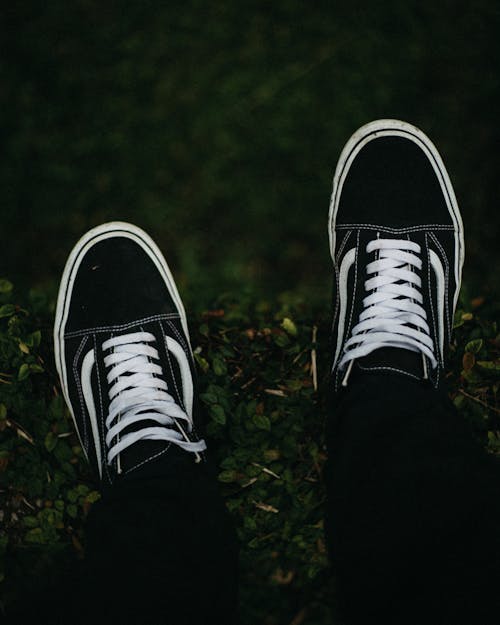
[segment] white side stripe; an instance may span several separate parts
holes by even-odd
[[[169,336],[166,336],[166,344],[167,348],[175,357],[178,363],[181,375],[182,385],[182,389],[184,408],[192,422],[192,416],[193,398],[194,394],[193,389],[193,383],[189,366],[188,360],[184,351],[180,344]]]
[[[429,252],[430,263],[435,275],[437,287],[438,317],[439,352],[439,359],[443,362],[445,335],[445,285],[445,278],[442,264],[436,252],[430,249]]]
[[[336,351],[333,366],[335,369],[343,342],[344,330],[348,299],[347,294],[348,278],[349,272],[356,259],[356,248],[352,248],[345,255],[342,261],[339,271],[339,293],[340,305],[337,338]]]
[[[90,421],[97,458],[99,474],[102,479],[102,464],[100,438],[94,399],[91,384],[91,376],[95,361],[94,350],[90,350],[86,355],[82,363],[81,374],[82,390]]]

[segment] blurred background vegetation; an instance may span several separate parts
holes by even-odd
[[[266,296],[290,289],[323,307],[329,301],[331,282],[326,223],[333,171],[342,145],[358,126],[377,117],[399,117],[419,125],[438,146],[450,172],[464,216],[467,236],[466,280],[471,296],[496,296],[497,235],[499,230],[498,113],[500,109],[500,4],[492,0],[428,2],[417,0],[358,3],[282,0],[272,2],[203,0],[121,2],[26,0],[1,6],[0,133],[2,150],[1,187],[0,272],[21,287],[38,286],[53,295],[68,252],[83,231],[106,219],[130,220],[147,229],[159,243],[170,264],[189,307],[205,306],[222,291],[249,288]]]

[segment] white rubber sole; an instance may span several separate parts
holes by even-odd
[[[129,238],[138,244],[152,260],[162,276],[169,292],[179,312],[183,328],[190,346],[190,341],[185,310],[174,280],[167,263],[161,252],[150,236],[141,229],[129,223],[116,221],[102,224],[92,229],[82,236],[70,253],[64,269],[60,284],[55,315],[54,332],[54,350],[56,367],[61,381],[62,391],[73,418],[77,433],[78,429],[69,396],[65,360],[65,346],[64,335],[75,278],[82,260],[89,249],[97,243],[108,238],[119,237]]]
[[[441,186],[454,227],[456,248],[458,252],[455,256],[454,274],[457,287],[454,296],[454,308],[456,308],[461,282],[462,272],[465,256],[465,250],[463,224],[453,187],[446,169],[437,149],[430,139],[418,128],[406,122],[392,119],[379,119],[371,122],[359,128],[347,142],[342,151],[338,161],[333,180],[333,187],[329,210],[328,227],[331,257],[334,262],[336,238],[335,227],[340,196],[345,179],[352,163],[359,151],[370,141],[383,136],[399,136],[411,140],[421,148],[428,158],[435,172]]]

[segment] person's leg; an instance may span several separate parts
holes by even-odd
[[[204,624],[219,623],[231,625],[237,622],[237,548],[233,529],[217,488],[217,482],[205,465],[188,463],[180,467],[173,466],[171,475],[122,483],[111,490],[91,511],[86,528],[86,557],[84,565],[87,601],[86,606],[89,618],[98,614],[102,622],[148,623]]]
[[[498,579],[499,543],[494,527],[499,522],[498,468],[473,441],[471,433],[446,397],[443,387],[446,345],[450,342],[454,311],[458,298],[464,254],[463,225],[451,183],[437,149],[423,133],[409,124],[395,120],[378,120],[359,129],[345,145],[335,172],[329,223],[330,248],[335,270],[335,293],[332,335],[331,411],[327,437],[329,456],[326,472],[328,495],[326,527],[331,560],[338,580],[339,598],[347,624],[382,623],[427,624],[494,623],[497,594],[492,586]]]
[[[190,463],[181,467],[171,466],[172,474],[121,483],[109,491],[93,506],[85,527],[85,557],[81,562],[75,559],[60,561],[56,558],[49,578],[26,580],[17,604],[10,607],[6,616],[6,624],[37,623],[41,625],[56,625],[100,623],[121,623],[133,625],[159,625],[173,623],[181,625],[210,625],[214,623],[233,625],[237,623],[238,550],[234,529],[218,491],[216,480],[205,464]]]
[[[54,339],[56,364],[63,392],[86,455],[102,488],[103,496],[90,512],[86,534],[86,557],[68,595],[75,607],[73,614],[84,621],[156,624],[235,623],[237,576],[237,551],[233,528],[217,489],[217,480],[205,453],[206,445],[199,432],[203,421],[197,393],[195,368],[184,309],[166,261],[152,239],[137,227],[116,221],[93,229],[78,242],[70,255],[61,281],[55,318]]]
[[[499,481],[500,469],[494,458],[487,456],[473,438],[470,429],[445,395],[424,384],[400,377],[369,374],[353,381],[336,402],[327,435],[329,458],[326,473],[328,497],[326,527],[330,556],[337,579],[340,604],[349,624],[373,622],[415,624],[496,623],[499,617],[498,590],[500,545],[497,526],[500,519]]]

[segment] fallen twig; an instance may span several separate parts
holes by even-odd
[[[252,465],[259,468],[264,472],[276,478],[277,479],[281,479],[281,477],[277,474],[269,469],[255,462],[252,462]]]
[[[313,385],[314,391],[318,391],[317,376],[316,348],[314,346],[311,352],[311,369],[313,381]],[[315,344],[317,335],[317,326],[313,326],[312,335],[312,343]]]
[[[480,399],[469,394],[462,389],[459,389],[459,393],[471,400],[496,413],[496,414],[500,414],[500,409],[497,408],[490,405],[484,401]]]

